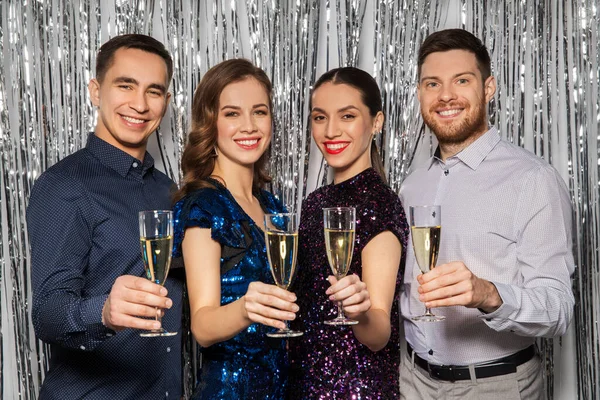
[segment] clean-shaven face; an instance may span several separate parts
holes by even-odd
[[[327,82],[323,84],[315,90],[312,96],[311,123],[312,136],[327,162],[337,174],[342,173],[344,180],[361,172],[365,169],[371,167],[370,149],[373,135],[380,130],[383,122],[383,113],[378,113],[376,117],[372,117],[368,108],[363,102],[361,92],[350,85]]]
[[[168,91],[168,72],[166,62],[158,55],[137,49],[130,49],[120,48],[115,53],[111,65],[106,72],[102,82],[93,79],[88,86],[92,102],[98,108],[99,116],[96,127],[96,136],[139,159],[143,158],[148,138],[159,126],[170,98]]]
[[[271,139],[272,129],[272,119],[269,98],[267,91],[263,85],[253,78],[248,78],[241,81],[231,83],[224,88],[220,96],[217,122],[218,138],[217,136],[218,163],[229,162],[247,166],[254,164],[268,148]]]

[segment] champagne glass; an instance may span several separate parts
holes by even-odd
[[[441,231],[441,206],[411,206],[409,209],[410,216],[411,232],[413,247],[416,260],[422,273],[426,273],[435,267],[439,250]],[[425,314],[413,317],[411,320],[429,322],[435,322],[444,320],[445,316],[437,316],[431,313],[431,309],[427,308]]]
[[[355,237],[355,227],[356,223],[354,207],[323,208],[325,242],[327,257],[334,276],[339,280],[346,276],[350,266],[353,252]],[[332,320],[323,322],[328,325],[353,325],[358,324],[358,321],[347,318],[344,314],[342,306],[342,302],[337,302],[338,316]]]
[[[287,290],[291,283],[295,272],[298,247],[298,214],[284,213],[276,214],[265,214],[264,220],[266,248],[271,272],[276,285],[282,289]],[[288,327],[288,322],[284,321],[286,327],[275,332],[265,334],[270,337],[281,338],[297,337],[303,335],[303,332],[290,330]]]
[[[164,285],[169,271],[171,260],[173,240],[173,231],[172,212],[167,210],[139,211],[140,242],[142,255],[147,279],[159,285]],[[168,332],[163,327],[146,332],[139,333],[143,337],[172,336],[177,334],[177,332]],[[156,321],[161,322],[161,316],[157,307],[155,317]]]

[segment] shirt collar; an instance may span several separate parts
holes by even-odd
[[[93,132],[89,134],[86,148],[104,165],[114,170],[122,176],[125,177],[132,168],[138,170],[134,164],[142,164],[142,168],[138,169],[144,173],[154,166],[154,159],[146,150],[143,163],[139,160],[105,141],[99,138],[93,133]]]
[[[494,125],[485,133],[474,142],[464,149],[452,157],[456,158],[472,169],[475,170],[487,156],[501,139],[496,127]],[[439,145],[431,159],[430,158],[429,169],[436,162],[442,162],[440,152]]]

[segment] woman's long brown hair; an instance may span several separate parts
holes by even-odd
[[[192,108],[192,124],[182,156],[181,167],[183,174],[183,180],[181,188],[174,195],[174,203],[199,188],[213,186],[204,179],[210,176],[215,166],[217,138],[218,134],[217,123],[220,96],[224,88],[229,84],[251,78],[259,82],[265,89],[269,98],[269,110],[272,114],[272,84],[264,71],[245,59],[231,59],[220,63],[208,70],[195,90]],[[253,190],[261,188],[272,179],[266,171],[269,149],[254,163]]]

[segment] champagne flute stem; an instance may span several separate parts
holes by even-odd
[[[345,318],[345,317],[342,306],[342,302],[340,301],[341,302],[337,302],[338,310],[338,317],[336,318],[340,319],[340,320]]]
[[[161,317],[160,312],[158,308],[159,307],[155,307],[155,321],[156,321],[160,323],[162,328],[162,315]],[[157,330],[160,330],[161,328],[157,328]]]

